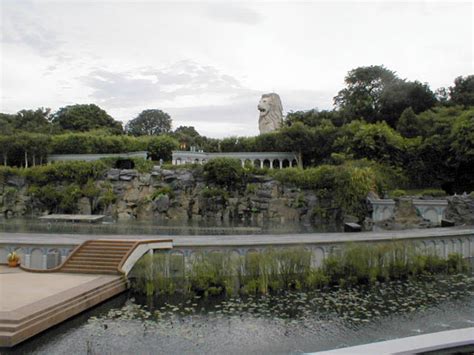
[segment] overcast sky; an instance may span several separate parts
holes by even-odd
[[[473,6],[471,2],[338,2],[249,2],[67,1],[41,1],[1,0],[1,112],[14,113],[21,109],[49,107],[54,111],[63,106],[78,103],[96,103],[116,119],[126,122],[145,109],[159,108],[171,114],[174,128],[180,125],[192,125],[202,134],[214,137],[237,135],[254,135],[258,133],[258,112],[256,107],[262,93],[275,92],[280,94],[285,112],[314,108],[332,109],[332,99],[344,85],[344,77],[348,71],[359,66],[382,65],[397,72],[399,77],[428,83],[433,90],[452,85],[455,76],[473,74]]]

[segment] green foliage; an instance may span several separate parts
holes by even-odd
[[[469,75],[465,77],[460,76],[456,78],[454,82],[454,86],[449,88],[450,98],[451,103],[455,105],[474,106],[474,75]]]
[[[227,191],[226,190],[221,188],[211,187],[206,186],[206,187],[201,190],[200,195],[204,198],[217,198],[215,197],[222,198],[223,200],[227,200],[229,196]]]
[[[122,124],[120,122],[116,121],[101,108],[94,104],[77,104],[75,105],[70,105],[59,109],[53,116],[52,122],[65,130],[78,131],[88,131],[103,128],[114,134],[122,134],[123,132]]]
[[[372,123],[382,120],[389,124],[390,126],[395,127],[402,112],[410,106],[417,113],[424,111],[432,107],[436,104],[436,96],[427,85],[417,81],[411,82],[398,78],[394,72],[389,70],[382,66],[370,66],[368,67],[359,67],[349,72],[345,78],[346,88],[340,91],[334,99],[335,104],[346,117],[347,115],[347,121],[358,119],[363,119]]]
[[[441,197],[445,197],[446,196],[446,192],[444,190],[440,189],[423,189],[420,193],[421,196]]]
[[[103,161],[99,160],[100,161],[85,162],[79,161],[59,162],[44,166],[38,166],[27,169],[14,169],[14,173],[25,177],[29,183],[36,184],[41,186],[61,182],[73,182],[80,185],[86,184],[89,180],[89,179],[96,180],[102,177],[110,166]]]
[[[179,145],[177,140],[170,136],[165,135],[161,135],[161,136],[150,138],[148,142],[147,149],[153,161],[158,161],[161,159],[164,161],[171,161],[172,155],[172,150],[177,150]]]
[[[404,190],[400,189],[397,189],[389,192],[389,197],[392,198],[397,198],[408,195],[406,194],[408,193]]]
[[[80,133],[68,133],[52,136],[51,150],[53,154],[76,154],[121,153],[147,150],[148,141],[147,138],[137,138],[128,136],[104,134],[99,131],[90,131],[92,132]]]
[[[135,168],[139,173],[150,173],[155,165],[155,164],[153,161],[141,158],[133,158],[132,161],[134,162]]]
[[[134,281],[132,286],[137,291],[148,295],[157,294],[172,294],[178,291],[190,295],[216,296],[223,294],[231,295],[237,293],[245,295],[257,295],[280,292],[287,290],[313,289],[322,288],[330,285],[349,286],[410,278],[423,274],[447,273],[452,274],[469,272],[469,263],[459,254],[450,254],[446,260],[435,254],[418,252],[414,244],[403,242],[389,242],[385,243],[366,243],[348,244],[336,252],[326,257],[319,268],[312,264],[312,252],[302,247],[268,248],[261,252],[248,252],[244,257],[234,253],[214,252],[196,252],[185,269],[183,254],[161,253],[142,257],[132,270],[131,277]]]
[[[204,166],[204,176],[207,182],[218,185],[223,187],[232,188],[243,183],[244,175],[244,171],[241,165],[240,160],[228,158],[216,158],[207,162]]]
[[[136,136],[146,135],[150,136],[157,135],[170,132],[171,128],[172,121],[170,116],[166,113],[161,110],[157,109],[149,109],[141,112],[138,116],[127,123],[126,128],[127,133]]]
[[[387,165],[400,166],[404,163],[404,154],[407,149],[408,141],[384,122],[380,122],[372,124],[367,124],[362,121],[354,121],[343,127],[345,133],[335,141],[335,148],[341,152],[352,155],[357,159],[364,159],[373,160]]]
[[[76,212],[77,202],[82,195],[81,189],[78,184],[72,183],[73,184],[66,185],[48,184],[43,186],[31,185],[28,190],[28,194],[32,197],[35,198],[45,207],[51,212],[56,213],[60,212],[63,213],[72,213]]]
[[[377,175],[372,167],[364,167],[352,166],[347,164],[338,166],[328,165],[322,165],[318,167],[303,170],[295,168],[276,170],[272,172],[273,177],[279,181],[286,184],[291,184],[303,189],[310,189],[325,195],[330,194],[333,198],[336,207],[340,208],[347,213],[357,215],[363,213],[362,208],[365,199],[369,191],[375,190],[382,182],[376,180]]]
[[[113,190],[113,189],[112,185],[108,182],[102,182],[101,185],[101,191],[99,197],[97,201],[97,208],[103,210],[104,210],[110,205],[116,202],[117,200],[117,196]]]
[[[173,198],[174,198],[174,193],[170,186],[167,185],[159,188],[154,191],[151,196],[151,200],[154,200],[160,197],[161,196],[167,195],[170,199]]]

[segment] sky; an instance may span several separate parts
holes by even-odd
[[[300,110],[333,109],[333,98],[344,86],[344,78],[348,71],[360,66],[381,65],[396,72],[400,78],[428,83],[432,90],[452,86],[455,77],[474,74],[473,37],[473,5],[472,1],[372,2],[340,1],[187,1],[40,1],[0,0],[0,46],[1,84],[0,112],[14,113],[22,109],[50,108],[54,111],[67,105],[95,103],[116,119],[125,123],[146,109],[160,109],[171,114],[174,128],[182,125],[193,126],[202,134],[211,137],[248,136],[258,134],[258,102],[262,94],[272,92],[280,94],[285,113]]]

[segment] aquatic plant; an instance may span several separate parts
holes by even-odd
[[[388,281],[439,273],[452,274],[462,273],[468,271],[468,262],[459,254],[451,254],[445,259],[433,253],[420,252],[415,244],[407,242],[389,242],[387,243],[353,243],[336,250],[324,259],[321,266],[314,266],[312,251],[302,247],[267,248],[260,252],[250,251],[244,257],[235,253],[213,252],[209,253],[203,252],[195,253],[185,265],[184,255],[178,254],[157,253],[153,256],[147,255],[140,260],[132,271],[133,286],[136,291],[147,295],[158,294],[171,294],[177,291],[182,293],[207,296],[238,293],[246,295],[277,293],[288,290],[308,290],[337,285],[344,287]]]

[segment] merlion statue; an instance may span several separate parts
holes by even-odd
[[[283,110],[281,101],[279,95],[275,93],[270,93],[268,94],[263,94],[257,107],[260,112],[259,119],[259,129],[261,134],[271,132],[276,130],[282,127],[283,119]]]

